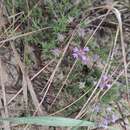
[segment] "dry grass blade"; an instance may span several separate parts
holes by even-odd
[[[77,62],[77,60],[76,60],[70,70],[67,76],[66,77],[66,78],[63,83],[55,98],[52,103],[50,107],[50,110],[51,108],[55,102],[57,98],[61,92],[65,85],[69,77],[75,66]]]
[[[21,70],[23,78],[22,84],[23,90],[24,99],[26,107],[27,107],[28,103],[27,89],[27,81],[26,77],[25,68],[22,63],[18,54],[14,46],[14,44],[15,43],[11,42],[11,47],[14,53],[15,59],[17,63]]]
[[[13,50],[16,60],[16,61],[18,64],[22,72],[25,77],[27,83],[28,89],[32,98],[34,104],[36,108],[37,108],[37,107],[39,103],[36,95],[32,85],[31,81],[28,76],[27,73],[26,73],[24,68],[25,68],[19,57],[19,56],[15,48],[13,43],[11,43],[11,46]],[[47,114],[42,111],[42,108],[39,109],[39,114],[42,115]]]
[[[7,126],[9,126],[9,123],[5,121],[4,120],[3,125],[0,125],[0,129],[5,129],[6,130],[7,129],[8,130]],[[2,109],[0,113],[1,113],[1,117],[4,118],[5,118],[5,113],[3,109]],[[2,102],[0,97],[0,107],[3,108]]]
[[[91,99],[95,93],[100,83],[101,79],[105,72],[107,67],[107,65],[106,65],[103,70],[100,78],[92,93],[89,97],[85,104],[84,104],[82,108],[75,118],[76,118],[76,119],[81,117],[81,116],[84,112],[86,107]],[[109,14],[110,10],[109,9],[105,16],[102,20],[94,31],[93,33],[87,42],[85,46],[89,45],[88,44],[91,40],[95,33],[96,33],[100,26],[103,22],[108,14]]]
[[[27,90],[28,84],[27,83],[26,76],[27,75],[23,74],[22,84],[23,94],[24,95],[23,98],[24,96],[25,108],[27,108],[28,104],[28,97]]]
[[[5,111],[6,112],[2,112],[4,117],[9,117],[8,113],[7,102],[5,88],[5,84],[4,86],[5,81],[5,77],[4,74],[5,76],[4,72],[4,68],[2,66],[2,62],[0,58],[0,81],[2,89],[3,97],[3,103]],[[8,122],[4,122],[4,126],[5,130],[11,130],[10,127],[10,126]],[[2,103],[0,103],[1,105],[2,107]]]
[[[47,83],[47,85],[46,83],[47,88],[45,92],[39,105],[38,106],[38,107],[34,113],[35,116],[35,112],[36,113],[43,102],[50,87],[56,72],[58,69],[62,61],[67,50],[69,46],[72,41],[75,34],[75,29],[72,33],[70,38],[63,52],[61,57],[58,62],[51,76],[50,77],[50,78]],[[43,91],[42,92],[43,94]]]
[[[40,70],[30,79],[32,81],[33,80],[45,69],[52,63],[53,63],[54,60],[51,61]],[[22,87],[8,102],[7,105],[9,105],[23,90]]]
[[[35,31],[29,32],[22,34],[14,36],[12,36],[8,38],[5,40],[0,41],[0,45],[1,43],[0,47],[2,47],[4,44],[5,43],[12,40],[15,40],[22,37],[28,36],[41,31],[51,28],[49,27],[44,27],[46,28],[42,28],[40,29]]]
[[[120,30],[118,25],[115,38],[113,46],[114,47],[110,50],[112,50],[112,53],[110,59],[110,64],[108,65],[107,74],[111,66],[113,58],[115,51],[116,46],[118,37],[119,36],[119,32]]]
[[[30,11],[29,10],[27,16],[22,20],[24,21],[20,21],[22,22],[14,29],[14,32],[20,27],[25,20],[27,20],[27,19],[32,13],[33,9],[37,8],[37,7],[41,1],[42,0],[39,0],[33,7]]]
[[[118,26],[115,38],[114,42],[109,54],[109,61],[110,61],[107,66],[106,73],[105,74],[107,75],[110,69],[112,61],[114,54],[115,49],[117,41],[117,40],[119,33],[120,29],[119,31],[119,26]],[[95,99],[95,101],[98,100],[98,97],[100,93],[102,90],[98,90],[100,91],[94,96],[96,97],[92,97],[94,98],[90,101],[93,102]],[[112,75],[113,75],[113,74],[112,73]],[[111,75],[111,77],[112,77],[112,76]]]
[[[126,92],[128,97],[126,98],[129,98],[129,96],[128,92],[129,94],[128,89],[129,85],[128,80],[127,67],[126,56],[125,47],[123,35],[122,24],[121,14],[120,13],[118,9],[114,8],[113,8],[112,12],[113,10],[114,13],[118,21],[120,30],[120,36],[121,42],[122,52],[124,64],[125,72],[126,86]]]
[[[10,19],[20,15],[23,15],[25,13],[22,11],[20,12],[15,14],[8,17]]]
[[[43,70],[55,61],[55,59],[52,60],[40,70],[31,78],[31,81],[37,77]]]
[[[15,23],[15,25],[22,16],[24,14],[23,12],[17,14],[14,14],[14,16],[11,17],[12,18],[14,19],[14,17],[16,17],[17,16],[17,18],[15,20],[12,24],[10,23],[10,26],[4,30],[3,34],[8,34],[8,31],[12,29]],[[8,18],[10,22],[10,17]],[[18,15],[18,16],[17,15]],[[13,33],[13,32],[12,32]]]
[[[57,114],[61,112],[70,107],[74,104],[78,102],[80,100],[86,95],[89,93],[87,92],[89,92],[93,89],[91,88],[81,96],[76,100],[70,104],[63,108],[49,115],[51,115],[52,116]]]
[[[28,87],[28,89],[32,98],[32,100],[36,109],[37,109],[37,106],[39,108],[37,112],[38,112],[38,115],[47,115],[47,114],[44,110],[43,112],[42,106],[39,106],[39,102],[37,98],[36,94],[33,88],[33,86],[30,79],[25,71],[25,68],[22,62],[21,61],[19,56],[17,52],[13,43],[11,43],[11,47],[13,51],[17,62],[21,70],[23,75],[26,80],[27,85],[27,88],[23,88],[23,89],[27,89],[23,91],[26,91],[27,90]],[[44,127],[44,130],[48,130],[48,127]],[[28,125],[27,126],[28,128]],[[26,130],[26,127],[25,128]]]
[[[114,54],[115,48],[117,41],[117,39],[119,34],[119,30],[120,32],[119,26],[118,26],[115,38],[113,49],[113,52],[111,56],[111,61],[112,61],[113,56]],[[109,69],[111,64],[111,62],[110,63],[110,64],[109,64],[107,72],[108,72]],[[103,95],[105,95],[110,88],[109,89],[105,91]],[[115,72],[112,74],[113,75]],[[118,67],[117,66],[117,68],[118,68]],[[111,77],[112,77],[112,76],[111,75]]]

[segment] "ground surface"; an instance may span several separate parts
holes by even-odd
[[[62,0],[64,1],[56,0],[53,1],[49,0],[45,1],[39,0],[5,0],[4,2],[0,0],[0,84],[0,101],[1,117],[20,117],[34,115],[52,115],[75,118],[80,118],[96,122],[97,124],[93,130],[104,129],[111,125],[116,129],[129,130],[130,128],[129,122],[130,114],[130,86],[130,69],[129,65],[130,59],[130,2],[126,0],[119,1],[97,0]],[[30,126],[13,124],[0,124],[4,129],[21,130],[23,129],[38,130],[44,129],[49,130],[61,130],[61,128],[34,126]],[[90,128],[78,128],[85,130]]]

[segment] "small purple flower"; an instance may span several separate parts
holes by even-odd
[[[112,123],[116,123],[114,122],[119,118],[114,114],[112,114]]]
[[[111,77],[107,75],[103,75],[100,83],[99,86],[101,89],[107,89],[111,87]]]
[[[102,123],[101,126],[106,129],[108,128],[109,120],[105,118]]]
[[[51,50],[54,56],[55,55],[57,57],[59,57],[61,53],[61,52],[58,48],[54,48],[56,49]]]
[[[73,50],[73,54],[72,54],[75,59],[79,59],[78,58],[79,49],[76,47],[74,47]]]
[[[80,50],[76,47],[74,47],[73,50],[74,53],[78,53],[79,51]]]
[[[96,62],[99,60],[99,55],[95,54],[93,57],[93,61]]]
[[[107,129],[109,124],[111,121],[111,117],[108,115],[106,115],[101,124],[102,127],[106,129]]]
[[[88,47],[84,47],[86,48],[83,48],[84,53],[85,52],[89,52],[89,48]]]
[[[118,119],[116,115],[115,117],[115,114],[109,114],[111,115],[106,115],[103,120],[101,124],[99,125],[105,129],[108,129],[108,125],[111,123],[116,123],[114,122]]]
[[[87,53],[88,51],[89,53],[89,48],[88,47],[82,48],[74,47],[73,49],[73,53],[72,54],[75,59],[80,59],[81,60],[83,64],[87,64],[89,61],[89,60],[86,55]]]

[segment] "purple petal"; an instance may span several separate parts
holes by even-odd
[[[80,51],[79,50],[77,47],[74,47],[73,49],[73,53],[74,51],[75,53]]]
[[[109,124],[111,121],[111,119],[109,115],[106,115],[101,125],[103,126],[101,127],[105,127],[103,128],[107,129]]]
[[[87,61],[87,57],[84,55],[80,55],[82,61]]]
[[[111,88],[112,87],[111,84],[107,84],[107,86],[106,84],[107,88]]]
[[[105,118],[102,124],[102,128],[103,126],[106,130],[108,127],[109,121],[106,119]]]
[[[103,75],[102,79],[104,80],[102,81],[106,81],[108,78],[108,76],[107,75]]]
[[[86,48],[83,48],[84,53],[85,52],[89,52],[89,48],[88,47],[84,47]]]
[[[105,88],[105,83],[101,82],[99,86],[102,90],[103,89]]]
[[[111,77],[106,75],[103,75],[100,83],[99,86],[101,89],[106,89],[111,88]]]
[[[74,53],[72,54],[75,59],[78,59],[78,54],[76,53]]]
[[[88,64],[88,60],[86,56],[84,55],[80,55],[80,58],[83,63],[84,64]]]

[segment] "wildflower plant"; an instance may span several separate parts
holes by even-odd
[[[99,85],[99,88],[103,90],[103,89],[107,89],[111,87],[111,84],[112,80],[110,76],[108,75],[103,75],[101,81]]]
[[[109,120],[106,116],[106,119],[105,117],[101,125],[104,129],[107,129],[109,124]]]
[[[89,52],[89,48],[88,47],[82,48],[74,47],[73,49],[73,53],[72,54],[74,58],[79,60],[84,64],[88,64],[89,60],[88,56],[87,58],[87,53]]]
[[[111,114],[106,114],[101,124],[102,127],[106,129],[107,129],[109,124],[114,123],[115,123],[118,118],[114,113],[109,113]]]

